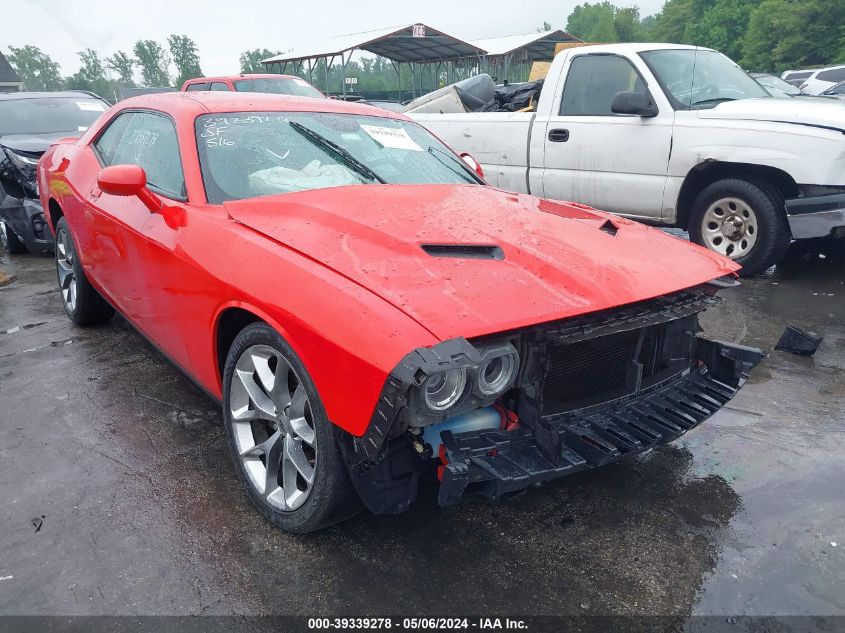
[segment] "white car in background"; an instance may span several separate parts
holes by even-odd
[[[845,81],[843,81],[829,88],[822,93],[821,96],[826,97],[832,97],[840,99],[845,100]]]
[[[816,95],[820,94],[835,85],[845,80],[845,65],[838,65],[825,68],[814,70],[804,81],[800,86],[801,90],[809,94]]]
[[[815,71],[812,70],[790,70],[782,72],[781,79],[797,87],[803,84],[806,79]]]

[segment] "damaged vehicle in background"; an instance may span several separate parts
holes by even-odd
[[[581,205],[510,193],[489,186],[452,151],[418,123],[386,110],[338,101],[216,92],[140,96],[119,104],[80,139],[53,146],[38,164],[41,195],[57,238],[56,265],[64,308],[76,325],[106,322],[116,309],[223,406],[224,424],[236,471],[252,504],[274,525],[295,532],[310,532],[347,518],[362,504],[374,513],[403,513],[417,496],[420,477],[438,473],[440,505],[452,505],[469,493],[500,497],[672,441],[720,410],[736,393],[762,355],[761,351],[702,338],[697,315],[720,301],[717,290],[734,285],[737,263],[649,227]]]
[[[0,241],[7,253],[16,254],[25,252],[38,253],[52,250],[54,245],[53,236],[47,226],[39,199],[36,178],[36,162],[53,142],[64,137],[81,135],[110,105],[88,92],[27,92],[0,94]]]
[[[742,274],[755,274],[780,261],[792,240],[845,235],[845,109],[833,99],[775,98],[731,60],[717,51],[680,44],[625,44],[587,45],[562,51],[554,59],[532,112],[415,113],[411,115],[459,152],[472,154],[495,186],[561,200],[573,200],[649,223],[687,229],[691,240],[742,264]]]

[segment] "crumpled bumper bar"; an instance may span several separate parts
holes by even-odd
[[[438,500],[442,506],[454,505],[466,494],[480,494],[495,498],[550,480],[607,464],[625,456],[673,441],[714,414],[734,396],[747,378],[750,371],[763,357],[761,350],[698,339],[698,355],[703,364],[681,377],[673,379],[633,398],[575,413],[571,416],[552,422],[546,426],[547,433],[538,434],[524,427],[513,431],[480,431],[457,434],[447,431],[442,433],[446,456]]]
[[[720,278],[699,286],[635,303],[495,335],[513,344],[519,351],[520,370],[511,390],[499,398],[498,403],[519,419],[519,429],[509,431],[440,432],[445,451],[439,496],[441,505],[452,505],[466,494],[504,495],[555,478],[606,464],[622,457],[673,440],[705,420],[731,399],[763,356],[761,350],[700,339],[697,313],[721,302],[715,292],[738,283],[729,278]],[[479,353],[474,344],[460,337],[409,352],[388,376],[367,431],[360,438],[341,433],[337,438],[353,484],[368,509],[376,514],[405,512],[417,496],[419,479],[424,466],[437,457],[409,424],[409,411],[415,407],[410,395],[434,372],[473,364]]]

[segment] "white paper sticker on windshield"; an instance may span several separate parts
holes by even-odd
[[[310,86],[310,84],[304,80],[300,78],[294,78],[292,81],[298,85],[308,87]]]
[[[89,111],[98,111],[103,112],[107,108],[101,103],[93,101],[84,101],[82,102],[76,102],[76,104],[80,110]]]
[[[359,126],[374,140],[383,147],[409,150],[414,151],[422,151],[422,148],[408,135],[407,131],[401,128],[397,128],[363,125]]]

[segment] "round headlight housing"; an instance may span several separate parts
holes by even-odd
[[[457,368],[431,374],[425,382],[424,387],[424,398],[427,407],[434,411],[443,411],[453,406],[463,394],[466,386],[467,373],[465,368]]]
[[[487,358],[481,365],[477,373],[477,386],[478,390],[482,395],[490,397],[499,395],[504,392],[511,383],[517,369],[517,362],[515,354],[504,354]]]

